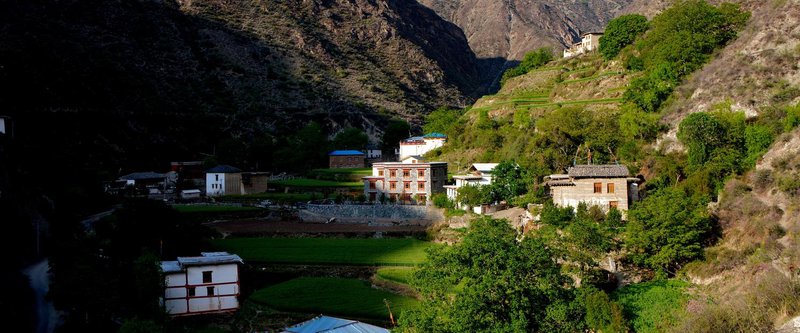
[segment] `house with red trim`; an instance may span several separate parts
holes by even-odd
[[[164,274],[165,290],[162,302],[169,315],[178,316],[237,311],[239,307],[238,297],[240,293],[239,278],[239,264],[243,264],[242,259],[237,255],[226,252],[202,252],[200,256],[186,257],[178,257],[176,261],[161,261],[161,268]]]
[[[381,162],[372,164],[372,175],[363,177],[364,187],[364,194],[369,202],[382,201],[381,198],[391,201],[407,204],[416,204],[423,205],[428,203],[433,194],[440,193],[445,191],[444,185],[447,180],[447,162],[426,162],[421,156],[409,156],[398,162]]]

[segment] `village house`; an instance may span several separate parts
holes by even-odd
[[[492,183],[492,174],[494,169],[499,163],[473,163],[468,172],[468,174],[460,175],[454,175],[453,178],[456,184],[452,185],[448,185],[444,186],[447,192],[447,198],[455,202],[457,194],[459,188],[469,185],[474,185],[478,186],[483,185],[488,185]]]
[[[168,314],[175,316],[234,311],[239,308],[238,296],[240,292],[238,264],[243,264],[242,259],[237,255],[224,252],[202,252],[201,256],[189,257],[178,257],[176,261],[161,261],[161,268],[164,274],[164,282],[165,290],[162,302]]]
[[[269,173],[265,172],[244,172],[240,169],[227,165],[219,165],[206,171],[206,196],[212,196],[235,195],[241,195],[261,193],[267,191],[268,185]]]
[[[550,189],[550,194],[555,205],[562,207],[576,207],[582,202],[589,206],[597,206],[607,212],[611,208],[615,208],[623,212],[627,211],[630,203],[638,199],[638,178],[629,177],[629,172],[626,166],[622,165],[576,165],[569,168],[567,174],[556,174],[546,177],[546,183]]]
[[[320,315],[307,321],[286,328],[280,333],[390,333],[387,329],[357,321]]]
[[[365,153],[355,150],[337,150],[329,153],[329,168],[333,169],[338,168],[365,168],[365,163],[364,161],[365,157]]]
[[[0,116],[0,134],[10,135],[11,129],[11,122],[9,117],[5,116]]]
[[[572,46],[568,48],[563,51],[563,57],[567,58],[590,52],[598,49],[600,45],[599,39],[604,34],[601,32],[588,32],[581,35],[581,41],[573,44]]]
[[[445,134],[433,132],[425,135],[412,137],[402,140],[399,144],[399,151],[397,152],[400,160],[410,156],[421,156],[434,149],[441,147],[446,143],[447,137]]]
[[[447,162],[427,162],[419,156],[408,156],[400,162],[387,162],[373,163],[371,176],[363,177],[364,185],[364,194],[368,201],[372,202],[379,201],[383,198],[403,203],[427,204],[433,194],[444,192],[444,185],[447,180]]]
[[[363,152],[366,154],[366,158],[369,159],[378,159],[382,158],[382,150],[377,145],[373,144],[368,144],[365,148]]]

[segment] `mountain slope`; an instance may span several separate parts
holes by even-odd
[[[176,158],[198,158],[196,152],[213,152],[213,144],[230,137],[246,140],[268,134],[278,139],[315,119],[331,133],[345,126],[363,127],[374,139],[378,137],[387,116],[396,115],[416,123],[422,114],[441,105],[462,106],[471,101],[478,82],[474,56],[459,28],[439,18],[434,12],[412,1],[271,1],[237,2],[195,0],[176,3],[169,1],[122,2],[48,1],[40,2],[12,1],[0,3],[0,82],[7,88],[0,92],[5,112],[15,118],[26,143],[75,155],[70,158],[85,161],[86,156],[109,154],[112,165],[149,166]],[[63,137],[63,147],[54,147],[42,135]],[[77,147],[80,141],[97,147]]]
[[[525,53],[539,47],[550,46],[558,53],[565,47],[578,40],[581,33],[589,31],[602,31],[607,22],[623,10],[633,0],[595,1],[557,1],[509,0],[502,1],[484,0],[421,0],[420,2],[436,11],[439,15],[462,28],[476,56],[480,59],[481,73],[484,83],[492,85],[496,91],[499,74],[511,64],[522,59]]]

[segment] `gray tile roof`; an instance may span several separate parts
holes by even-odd
[[[219,165],[207,170],[206,173],[238,173],[242,172],[242,170],[238,168],[228,165]]]
[[[571,178],[610,178],[627,177],[629,176],[629,172],[626,166],[622,165],[576,165],[568,169],[568,173]]]
[[[128,174],[120,177],[119,179],[122,180],[139,180],[160,179],[165,178],[165,174],[152,172],[133,172],[135,173]]]

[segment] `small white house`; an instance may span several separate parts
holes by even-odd
[[[210,197],[213,196],[222,196],[228,194],[241,194],[242,174],[242,170],[228,165],[219,165],[206,171],[206,195]]]
[[[459,175],[454,175],[455,185],[449,185],[445,186],[448,199],[455,201],[457,194],[459,188],[469,185],[488,185],[492,183],[494,169],[499,163],[473,163],[469,170],[469,174]]]
[[[176,261],[161,261],[161,268],[165,277],[165,291],[163,299],[163,304],[169,314],[175,316],[234,311],[239,308],[238,296],[240,292],[239,281],[238,265],[243,263],[242,259],[237,255],[224,252],[202,252],[201,256],[191,257],[178,257]]]
[[[369,159],[378,159],[382,158],[382,151],[379,146],[372,144],[368,144],[365,148],[363,152],[366,154],[366,158]]]
[[[563,51],[563,57],[567,58],[590,52],[599,49],[600,44],[599,39],[603,36],[603,32],[588,32],[581,35],[581,41],[572,45],[568,48]]]

